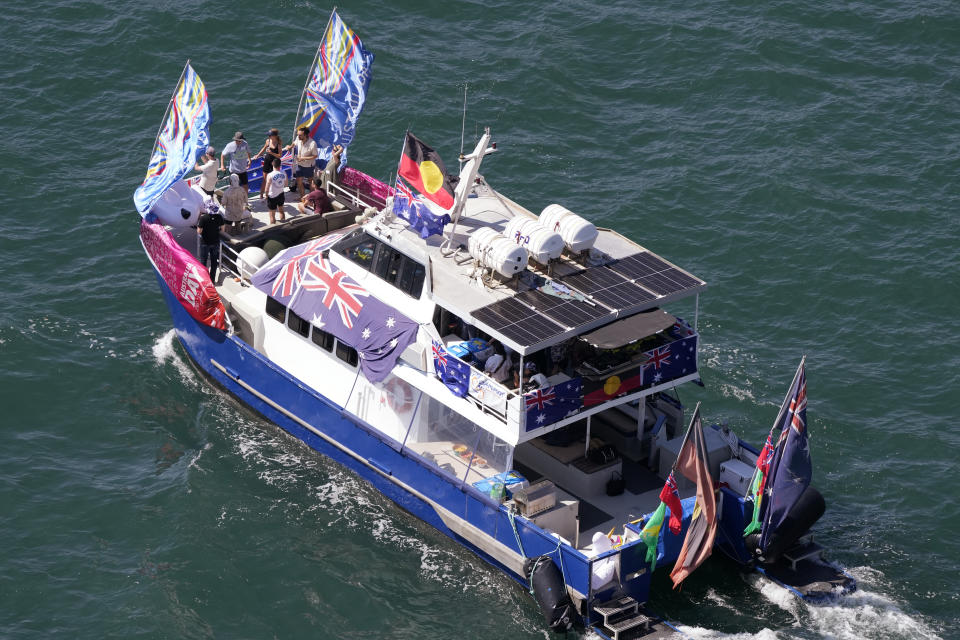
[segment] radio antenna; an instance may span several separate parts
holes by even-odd
[[[467,89],[468,83],[465,82],[464,87],[463,116],[462,120],[461,139],[461,145],[459,157],[459,162],[460,170],[462,170],[464,162],[463,156],[464,148],[465,123],[467,100]]]

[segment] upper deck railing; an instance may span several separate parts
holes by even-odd
[[[549,378],[551,386],[522,392],[497,382],[481,370],[450,353],[446,357],[454,360],[462,367],[468,370],[469,379],[466,396],[485,412],[514,427],[521,434],[536,432],[579,415],[593,412],[609,402],[633,395],[651,387],[666,385],[676,380],[689,379],[697,373],[697,354],[699,334],[681,319],[662,334],[661,339],[617,366],[600,369],[601,362],[587,360],[577,366],[572,377],[561,373]]]

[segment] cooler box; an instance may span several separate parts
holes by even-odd
[[[730,459],[720,464],[720,472],[719,481],[728,485],[731,490],[742,496],[747,493],[755,468],[747,464],[740,460]]]

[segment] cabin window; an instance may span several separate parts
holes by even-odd
[[[333,349],[334,343],[334,336],[331,334],[318,328],[314,327],[312,331],[311,340],[317,345],[330,353]]]
[[[425,276],[425,267],[414,260],[407,258],[403,266],[398,284],[398,287],[415,298],[420,297]]]
[[[267,315],[275,319],[281,323],[285,322],[286,307],[281,303],[268,296],[266,299],[266,306],[265,310]]]
[[[366,270],[370,270],[376,254],[377,248],[381,245],[378,240],[369,236],[364,235],[360,237],[359,242],[352,243],[342,249],[342,253],[352,261],[360,265]]]
[[[417,410],[404,444],[405,448],[415,453],[441,471],[473,485],[485,493],[489,493],[490,482],[486,480],[496,474],[509,470],[512,464],[513,447],[428,395],[424,394],[420,399]]]
[[[357,366],[358,362],[358,355],[356,350],[343,342],[337,341],[336,348],[336,353],[337,357],[352,366]]]
[[[370,271],[380,278],[395,286],[415,298],[420,298],[426,271],[424,266],[396,249],[366,234],[361,234],[341,241],[334,249],[355,263]]]
[[[310,323],[305,320],[292,311],[290,311],[287,318],[287,326],[293,331],[304,337],[308,337],[310,332]]]

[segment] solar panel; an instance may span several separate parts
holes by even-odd
[[[656,296],[614,272],[608,267],[594,267],[563,278],[561,282],[591,297],[595,300],[613,309],[622,310],[630,308],[647,301],[654,300]]]
[[[530,308],[515,298],[507,298],[476,310],[473,314],[474,318],[520,345],[531,346],[563,333],[568,330],[544,316],[538,311]]]
[[[700,280],[689,275],[666,262],[657,256],[648,252],[642,252],[622,259],[614,264],[610,265],[611,269],[628,279],[633,280],[660,296],[677,293],[704,284]]]
[[[571,328],[587,324],[609,315],[612,316],[612,312],[604,306],[573,300],[565,299],[536,290],[529,290],[519,294],[516,298],[562,325]]]

